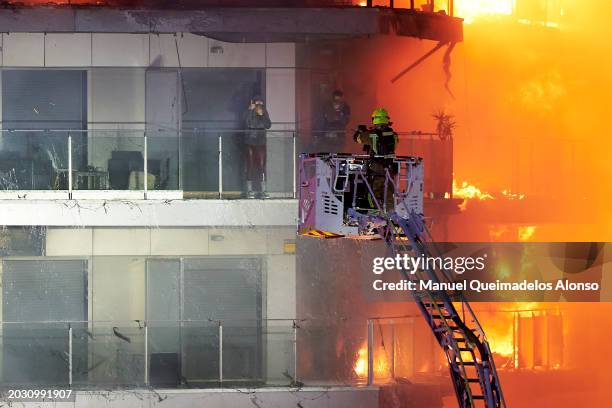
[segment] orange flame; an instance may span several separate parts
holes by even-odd
[[[359,378],[363,378],[367,376],[368,370],[367,354],[367,350],[365,346],[360,348],[358,352],[358,356],[353,368],[354,372]]]
[[[452,184],[453,192],[453,197],[468,199],[477,198],[481,200],[489,199],[493,199],[494,197],[488,193],[484,192],[484,193],[478,188],[475,186],[470,184],[466,181],[462,182],[461,187],[457,187],[457,183],[454,179]]]
[[[513,11],[513,0],[456,0],[455,2],[454,9],[455,15],[464,18],[464,22],[468,24],[481,17],[505,15],[511,15]]]
[[[536,230],[536,226],[519,226],[518,229],[518,239],[521,241],[529,241],[533,236]]]

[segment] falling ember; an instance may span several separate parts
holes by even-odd
[[[536,226],[519,226],[518,229],[518,239],[521,241],[526,241],[530,240],[533,236],[536,230]]]
[[[509,228],[505,225],[494,225],[489,228],[489,235],[492,241],[493,240],[498,240],[504,236],[504,234],[508,233]]]
[[[514,193],[507,189],[502,191],[502,195],[507,198],[510,199],[516,199],[520,200],[524,199],[525,195],[523,194]]]
[[[363,378],[367,376],[368,369],[367,364],[367,349],[363,346],[358,352],[358,357],[353,369],[355,373],[359,378]]]

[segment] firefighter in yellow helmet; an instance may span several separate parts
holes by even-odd
[[[393,189],[390,182],[387,183],[387,193],[385,198],[385,189],[386,169],[392,178],[396,173],[394,162],[395,149],[398,142],[398,135],[392,128],[389,114],[385,108],[376,108],[372,114],[372,127],[368,127],[364,125],[360,125],[357,129],[353,137],[356,143],[363,145],[363,150],[371,156],[368,166],[367,177],[370,184],[379,207],[383,209],[389,210],[393,208]],[[377,208],[373,198],[369,196],[368,198],[372,208]]]
[[[372,155],[382,156],[395,154],[395,147],[398,141],[397,135],[391,127],[390,116],[385,108],[376,108],[372,114],[372,127],[369,128],[364,125],[360,125],[354,135],[355,142],[363,145],[364,151]]]

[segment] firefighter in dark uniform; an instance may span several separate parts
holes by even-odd
[[[353,137],[355,142],[362,145],[365,152],[371,156],[371,158],[368,164],[367,177],[373,191],[374,195],[380,206],[382,208],[385,201],[385,170],[388,169],[391,177],[395,176],[396,170],[393,163],[395,152],[395,148],[398,142],[398,135],[392,128],[390,118],[388,112],[383,108],[376,108],[372,114],[372,127],[369,128],[364,125],[359,126]],[[390,182],[388,182],[386,200],[386,210],[393,209],[393,188]],[[376,208],[376,205],[368,194],[372,208]]]

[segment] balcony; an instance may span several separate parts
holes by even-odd
[[[335,321],[304,319],[224,320],[128,321],[3,322],[1,336],[4,358],[1,365],[3,375],[0,385],[7,387],[69,387],[74,390],[93,389],[131,389],[144,387],[194,389],[202,388],[271,387],[357,387],[411,382],[444,384],[448,380],[446,362],[421,315],[401,317]],[[518,368],[534,369],[533,363],[547,371],[563,368],[562,349],[552,348],[548,357],[540,360],[516,347],[516,343],[547,341],[553,335],[561,335],[564,313],[559,311],[542,310],[537,312],[501,311],[485,314],[485,320],[491,331],[491,341],[496,347],[495,359],[504,372]],[[555,330],[551,333],[530,331],[532,324],[547,321]],[[500,319],[509,322],[511,330],[494,322]],[[341,337],[342,346],[339,353],[337,343]]]
[[[247,178],[246,165],[245,131],[241,130],[193,130],[179,132],[124,130],[17,130],[0,132],[0,199],[96,199],[101,200],[184,199],[238,199],[244,197]],[[353,145],[349,132],[329,139],[323,131],[304,135],[291,131],[268,130],[266,137],[266,187],[271,199],[296,199],[296,156],[299,151],[358,151],[360,146]],[[436,163],[435,167],[426,165],[426,197],[441,198],[452,195],[452,140],[440,140],[437,135],[428,133],[400,132],[399,154],[423,157],[426,163]],[[258,180],[254,180],[254,188],[258,189]]]
[[[96,199],[171,199],[192,198],[239,198],[244,195],[246,175],[243,137],[246,131],[234,130],[194,130],[181,132],[110,130],[47,130],[16,130],[0,132],[0,195],[4,198]],[[291,131],[267,131],[267,146],[266,187],[271,198],[295,198],[295,133]]]
[[[300,388],[304,386],[355,387],[390,384],[401,378],[433,377],[440,374],[441,356],[434,352],[436,345],[420,316],[393,319],[360,321],[354,320],[341,322],[287,319],[242,320],[108,321],[2,322],[1,336],[4,358],[1,364],[2,378],[0,385],[8,387],[68,387],[74,390],[95,389],[133,389],[151,386],[157,388],[188,388],[285,387]],[[336,335],[347,334],[341,354],[336,350]],[[387,342],[388,347],[379,347]]]

